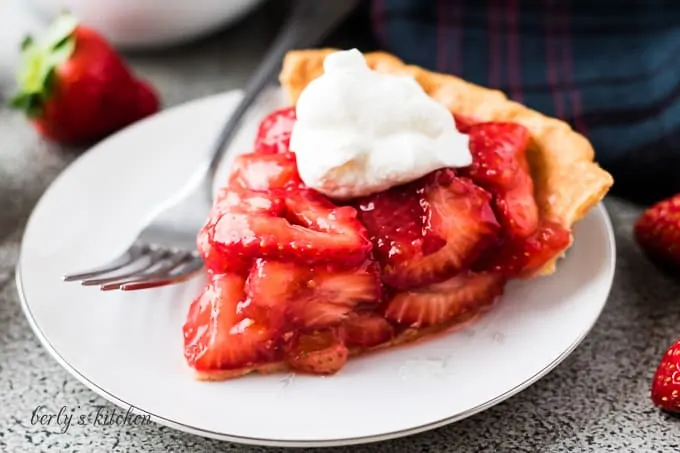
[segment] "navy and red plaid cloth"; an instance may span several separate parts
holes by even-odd
[[[487,0],[372,0],[370,4],[371,26],[380,46],[410,63],[441,72],[452,73],[472,82],[504,91],[509,97],[546,114],[564,119],[591,140],[596,150],[597,160],[614,175],[616,191],[629,196],[649,200],[680,191],[680,44],[680,3],[676,0]]]

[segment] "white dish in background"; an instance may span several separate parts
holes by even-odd
[[[175,44],[189,40],[240,20],[243,16],[261,4],[263,0],[80,0],[29,0],[24,2],[49,20],[55,17],[64,9],[68,9],[85,23],[98,30],[117,46],[126,48],[139,47],[148,47]]]
[[[477,322],[458,331],[415,344],[367,355],[350,361],[338,375],[327,377],[281,374],[254,376],[218,383],[196,382],[184,361],[181,329],[189,303],[202,286],[200,277],[178,286],[128,293],[102,291],[60,281],[62,274],[107,262],[128,245],[151,209],[185,184],[209,149],[230,109],[234,107],[240,94],[232,92],[189,103],[153,116],[100,143],[61,174],[36,206],[26,229],[17,271],[18,285],[27,319],[43,344],[72,375],[100,395],[126,409],[131,406],[150,415],[158,423],[203,436],[251,444],[301,446],[357,444],[403,436],[441,426],[482,411],[526,388],[566,358],[588,333],[606,303],[614,272],[615,248],[611,226],[604,208],[598,205],[575,229],[575,244],[552,277],[511,284],[499,305]],[[281,101],[276,90],[251,115],[235,146],[237,152],[248,150],[259,119]]]
[[[0,97],[10,98],[14,93],[16,82],[16,74],[20,61],[20,45],[26,34],[37,34],[45,24],[28,11],[23,0],[0,0]]]

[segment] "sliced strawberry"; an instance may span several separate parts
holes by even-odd
[[[218,201],[216,201],[211,211],[211,215],[215,218],[215,223],[219,222],[221,216],[228,212],[257,215],[280,216],[285,214],[286,207],[282,194],[277,192],[263,192],[244,189],[232,189],[224,192]]]
[[[498,225],[490,205],[491,195],[467,179],[456,177],[452,170],[442,170],[431,174],[412,184],[398,187],[361,201],[359,209],[361,219],[366,227],[375,246],[376,254],[382,265],[384,282],[394,288],[405,289],[422,286],[447,279],[474,261],[482,250],[496,241]]]
[[[215,197],[213,203],[213,207],[218,204],[221,204],[228,195],[229,193],[232,189],[230,189],[229,185],[225,185],[221,187],[220,187],[215,195]]]
[[[289,145],[291,133],[296,120],[296,113],[294,107],[288,107],[274,111],[264,118],[259,127],[255,142],[255,152],[259,153],[268,154],[284,153],[289,151]]]
[[[298,173],[295,154],[288,152],[278,154],[266,154],[248,153],[236,157],[229,179],[229,187],[264,191],[274,189],[281,189],[292,186],[299,186],[302,182]]]
[[[247,301],[239,308],[244,315],[265,323],[273,330],[279,332],[286,328],[286,312],[291,296],[298,292],[299,286],[305,282],[300,280],[305,269],[292,264],[258,259],[250,272],[246,285]]]
[[[323,232],[338,233],[339,237],[333,238],[337,241],[351,245],[363,242],[364,246],[370,247],[370,242],[365,238],[366,230],[357,218],[357,211],[353,207],[347,206],[338,207],[321,194],[311,189],[290,191],[285,195],[285,203],[288,211],[287,215],[294,223]]]
[[[469,128],[469,145],[473,158],[473,163],[469,169],[469,175],[477,183],[490,190],[509,190],[515,186],[515,176],[522,169],[518,157],[523,156],[529,140],[529,134],[526,128],[518,124],[510,123],[494,122],[490,123],[481,123]]]
[[[394,327],[383,317],[373,313],[352,313],[344,324],[345,338],[346,344],[351,347],[361,347],[370,348],[389,341],[394,337]]]
[[[225,273],[231,271],[242,269],[246,264],[241,262],[235,263],[236,257],[232,257],[219,251],[211,242],[211,238],[216,224],[223,212],[223,206],[219,203],[213,205],[204,225],[199,231],[196,238],[197,246],[197,250],[203,260],[207,270],[217,274]]]
[[[446,244],[435,253],[427,257],[425,261],[439,259],[435,255],[446,256],[451,263],[459,270],[474,259],[476,250],[481,244],[490,239],[495,241],[498,230],[498,223],[489,205],[490,195],[466,178],[457,178],[452,171],[440,171],[431,176],[425,195],[428,205],[426,211],[425,226],[446,240]]]
[[[366,248],[360,243],[351,244],[347,237],[341,238],[341,234],[321,232],[291,224],[285,218],[228,212],[221,217],[215,227],[212,243],[225,253],[242,260],[253,260],[259,257],[276,260],[293,261],[303,264],[330,263],[335,262],[339,265],[351,266],[366,258]]]
[[[222,202],[224,211],[216,223],[210,236],[211,245],[236,260],[249,262],[259,258],[294,262],[302,265],[325,264],[332,263],[342,269],[359,265],[367,259],[372,246],[365,236],[365,230],[356,219],[356,211],[350,207],[338,207],[319,194],[310,190],[294,190],[285,193],[245,191],[227,194]],[[287,209],[281,210],[282,205]]]
[[[245,257],[220,247],[214,240],[216,226],[226,214],[234,210],[244,213],[251,212],[274,216],[284,214],[285,206],[282,199],[271,197],[265,194],[252,191],[234,190],[227,190],[220,193],[213,206],[206,222],[197,235],[197,248],[205,264],[207,269],[215,273],[240,272],[248,269],[252,262]]]
[[[380,298],[380,282],[375,267],[367,264],[356,270],[335,271],[324,268],[311,268],[289,263],[262,260],[258,260],[250,274],[247,285],[248,301],[242,308],[245,315],[266,323],[274,329],[279,330],[291,324],[295,327],[310,330],[341,323],[357,305],[376,305]]]
[[[341,335],[335,330],[325,330],[301,335],[297,340],[294,346],[287,355],[287,359],[290,366],[300,371],[316,374],[329,375],[336,373],[346,364],[349,356],[349,351],[342,341]]]
[[[453,114],[456,126],[459,132],[464,133],[468,133],[473,126],[480,122],[471,117],[458,114]]]
[[[473,164],[465,171],[475,183],[488,190],[494,195],[494,205],[500,222],[508,236],[524,238],[532,234],[538,226],[538,209],[533,195],[534,187],[525,154],[529,139],[529,134],[526,128],[517,123],[483,123],[472,126],[469,130],[471,152],[473,156]]]
[[[399,293],[389,302],[385,314],[386,318],[402,325],[417,327],[423,327],[443,323],[465,313],[490,304],[503,293],[504,285],[504,278],[498,274],[488,273],[462,273],[446,281]]]
[[[445,239],[436,234],[431,228],[427,228],[425,224],[427,204],[424,198],[426,185],[425,178],[412,183],[375,194],[361,200],[357,203],[360,221],[364,224],[371,238],[377,255],[385,266],[395,267],[414,258],[433,253],[442,248],[446,243]]]
[[[221,253],[211,245],[209,237],[212,226],[209,221],[202,227],[197,236],[197,249],[204,263],[207,270],[217,273],[221,273],[226,272],[229,267],[229,263],[228,258],[225,254]]]
[[[572,238],[570,231],[556,224],[548,222],[544,222],[535,233],[524,241],[521,253],[515,252],[515,257],[523,256],[522,275],[530,275],[538,270],[551,260],[555,258],[571,244]],[[522,261],[520,259],[514,261]]]
[[[234,274],[223,274],[213,276],[211,281],[203,292],[191,304],[183,329],[186,359],[191,366],[200,371],[222,370],[249,366],[261,360],[270,360],[276,352],[271,336],[265,326],[259,325],[247,318],[242,318],[237,315],[237,306],[245,297],[243,289],[244,279]]]
[[[571,244],[571,232],[557,224],[545,221],[539,227],[529,238],[510,240],[498,249],[490,252],[477,263],[475,263],[474,268],[487,270],[501,273],[509,277],[531,275],[557,256]]]
[[[313,271],[310,275],[306,275],[305,285],[296,294],[291,295],[288,311],[288,319],[297,326],[307,329],[311,329],[341,323],[358,305],[376,305],[379,301],[381,294],[379,276],[372,267],[357,270],[343,271]]]
[[[526,238],[536,231],[539,223],[539,219],[538,208],[533,193],[533,181],[528,173],[521,172],[517,174],[517,182],[515,187],[503,193],[496,194],[495,205],[499,220],[504,226],[509,236],[517,238]]]

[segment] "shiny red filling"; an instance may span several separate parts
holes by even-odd
[[[533,274],[570,244],[570,231],[540,218],[526,156],[529,134],[523,126],[511,123],[482,123],[456,117],[458,129],[469,135],[473,162],[469,168],[437,170],[412,183],[339,205],[301,183],[294,155],[287,149],[296,114],[291,107],[273,112],[261,124],[253,152],[237,158],[229,177],[196,241],[210,275],[205,289],[192,303],[184,326],[185,356],[191,367],[204,372],[245,368],[282,360],[297,370],[318,374],[334,374],[346,363],[350,349],[372,348],[390,341],[403,330],[450,324],[493,303],[502,294],[507,280]]]

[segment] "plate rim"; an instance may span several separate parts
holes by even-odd
[[[376,435],[324,440],[282,440],[248,437],[222,433],[190,426],[147,411],[123,400],[100,387],[85,376],[61,356],[41,330],[33,315],[23,289],[23,285],[20,258],[15,268],[15,279],[22,310],[32,330],[43,346],[64,369],[86,387],[103,398],[122,409],[134,408],[149,415],[153,421],[169,428],[217,440],[257,446],[299,448],[310,447],[331,447],[366,444],[401,438],[443,427],[474,415],[492,407],[504,401],[526,389],[548,374],[569,356],[585,339],[600,318],[610,296],[615,272],[616,258],[616,249],[612,224],[605,206],[600,202],[596,207],[603,218],[607,233],[611,264],[607,277],[609,287],[603,303],[597,315],[573,343],[551,362],[530,378],[491,400],[450,417],[415,427]]]
[[[378,434],[353,437],[325,439],[321,440],[289,439],[284,440],[278,439],[242,436],[209,430],[185,424],[145,410],[127,402],[97,385],[62,357],[41,329],[31,310],[24,288],[21,266],[26,237],[25,232],[50,189],[59,179],[66,177],[72,164],[81,159],[77,158],[48,187],[35,205],[29,218],[26,222],[15,267],[15,280],[21,308],[34,334],[50,355],[72,376],[91,391],[122,409],[133,408],[148,415],[154,422],[172,429],[212,439],[250,445],[293,448],[308,447],[331,447],[368,444],[405,437],[439,428],[475,415],[508,399],[529,387],[548,374],[569,356],[586,338],[600,318],[611,294],[616,267],[616,244],[613,226],[608,212],[602,200],[592,210],[602,216],[607,238],[607,247],[609,254],[607,276],[607,291],[598,313],[568,348],[564,350],[554,359],[533,376],[492,399],[455,415],[414,427]],[[167,110],[172,110],[218,97],[239,96],[241,89],[224,92],[199,98],[178,105]],[[147,121],[142,121],[125,130],[142,126]],[[91,153],[85,153],[82,158]]]

